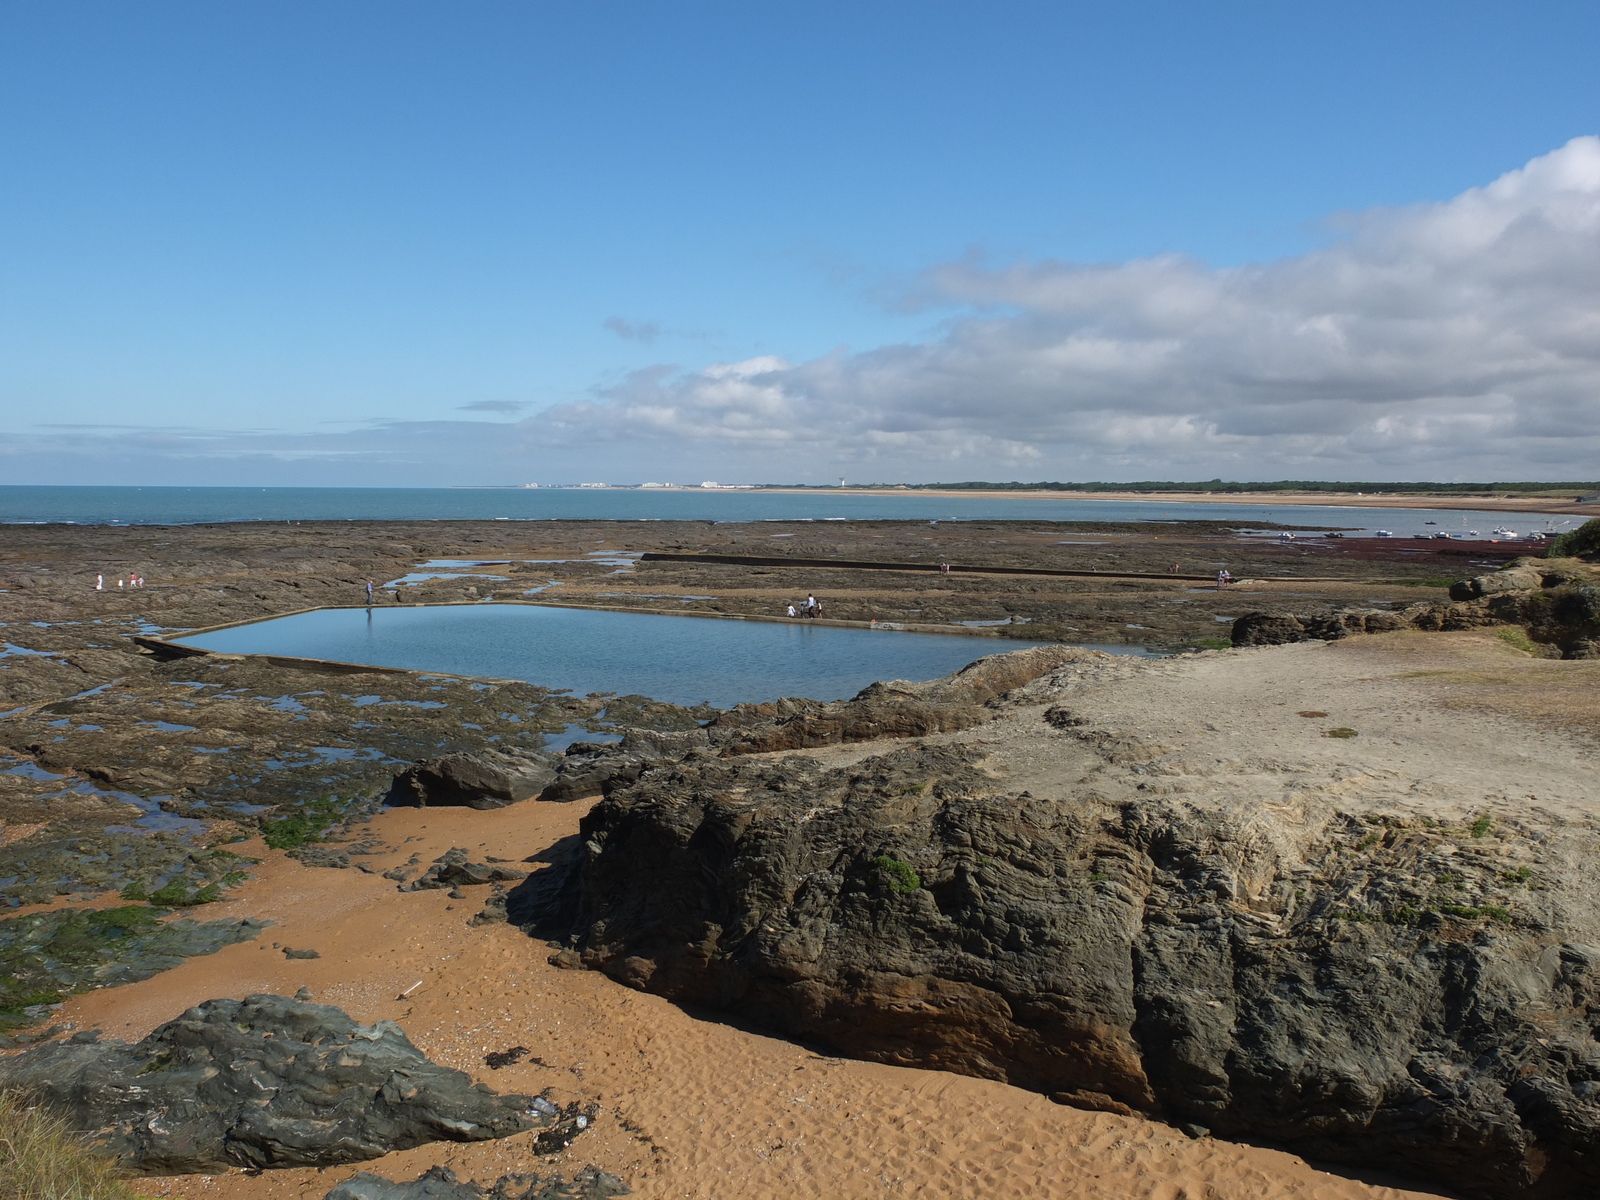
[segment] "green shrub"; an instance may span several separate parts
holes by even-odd
[[[886,855],[879,855],[872,860],[873,865],[883,872],[887,879],[890,890],[898,894],[908,894],[918,891],[922,886],[920,876],[910,864]]]
[[[1487,835],[1492,827],[1492,818],[1487,815],[1482,815],[1469,826],[1472,838],[1481,838]]]
[[[1548,543],[1545,550],[1545,558],[1589,557],[1600,554],[1600,517],[1588,521],[1577,529],[1560,535]]]
[[[1336,727],[1325,731],[1323,736],[1338,739],[1346,739],[1353,738],[1358,736],[1358,732],[1352,728],[1346,727]]]

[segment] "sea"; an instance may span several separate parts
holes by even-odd
[[[1108,500],[1073,497],[932,495],[913,491],[879,492],[608,488],[392,488],[57,486],[0,485],[0,523],[66,523],[92,525],[173,525],[229,522],[375,520],[542,520],[579,519],[633,521],[693,520],[723,523],[850,520],[1155,522],[1173,520],[1225,521],[1247,528],[1274,525],[1335,529],[1357,534],[1388,530],[1402,537],[1414,533],[1488,531],[1508,522],[1516,530],[1562,528],[1574,522],[1544,515],[1490,513],[1447,509],[1405,509],[1273,504],[1269,501],[1199,503],[1164,500]]]

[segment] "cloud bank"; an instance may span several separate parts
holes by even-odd
[[[1447,202],[1365,213],[1345,220],[1332,246],[1269,264],[1216,270],[1176,254],[1112,265],[954,263],[926,272],[911,300],[966,308],[935,340],[791,363],[770,356],[683,373],[649,370],[591,401],[554,408],[534,419],[557,441],[570,445],[646,441],[680,454],[713,448],[775,463],[796,457],[952,476],[980,467],[1073,478],[1215,474],[1449,478],[1493,474],[1592,477],[1600,440],[1600,139],[1584,137]]]
[[[1102,266],[1043,261],[994,266],[975,258],[931,268],[904,290],[903,304],[954,314],[928,340],[794,362],[771,356],[688,369],[657,365],[591,397],[512,420],[383,421],[331,433],[47,428],[0,435],[0,456],[13,482],[122,482],[101,464],[136,462],[143,482],[413,483],[703,477],[782,481],[848,475],[863,480],[1212,478],[1595,479],[1600,461],[1600,138],[1582,137],[1488,184],[1442,202],[1343,216],[1325,249],[1264,264],[1218,269],[1176,254]],[[625,340],[648,343],[661,332],[652,324],[612,318],[604,326]],[[518,402],[480,401],[459,408],[512,418]]]

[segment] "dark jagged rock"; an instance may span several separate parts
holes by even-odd
[[[459,1180],[448,1167],[436,1166],[413,1181],[400,1183],[369,1173],[363,1173],[329,1191],[323,1200],[607,1200],[632,1193],[619,1178],[589,1165],[569,1181],[560,1176],[543,1177],[530,1174],[502,1175],[490,1189]]]
[[[545,904],[522,909],[532,930],[567,934],[562,955],[642,990],[712,1006],[871,1059],[1006,1080],[1085,1108],[1154,1115],[1229,1137],[1270,1140],[1316,1158],[1362,1163],[1449,1182],[1478,1196],[1563,1198],[1600,1194],[1600,951],[1577,935],[1546,892],[1529,892],[1515,915],[1465,898],[1498,888],[1506,860],[1459,855],[1432,826],[1372,828],[1353,817],[1330,818],[1322,833],[1266,830],[1267,815],[1158,800],[1117,806],[995,794],[970,748],[911,749],[835,771],[801,759],[732,762],[698,759],[661,767],[591,810],[564,890],[542,881]],[[1453,899],[1430,901],[1420,880],[1443,853],[1455,867]]]
[[[1338,640],[1354,634],[1390,632],[1411,627],[1411,622],[1406,614],[1380,610],[1347,610],[1328,614],[1300,615],[1277,612],[1252,612],[1235,619],[1230,638],[1235,646],[1259,646],[1318,640]]]
[[[390,804],[422,806],[465,806],[481,810],[494,809],[537,796],[555,776],[555,768],[545,756],[528,750],[504,751],[487,749],[446,755],[414,764],[396,777],[389,796]]]
[[[1063,665],[1093,657],[1094,651],[1051,645],[987,656],[948,676],[928,682],[894,681],[873,683],[849,701],[827,702],[789,698],[767,703],[738,705],[701,728],[682,732],[632,730],[618,743],[577,743],[568,749],[554,782],[541,794],[541,800],[568,801],[610,792],[633,783],[652,767],[704,751],[725,757],[892,738],[910,738],[967,729],[990,720],[994,714],[986,706],[999,697]]]
[[[637,780],[649,766],[675,755],[654,738],[637,739],[625,737],[620,743],[574,743],[567,750],[560,763],[553,781],[540,793],[539,800],[549,802],[567,802],[599,794],[609,786],[620,786]],[[685,743],[684,750],[695,744],[706,745],[704,734]]]
[[[528,877],[526,871],[496,863],[476,863],[469,861],[469,852],[463,848],[455,847],[436,859],[416,881],[404,886],[403,890],[438,890],[502,882],[516,882]]]
[[[339,1009],[272,995],[254,995],[242,1000],[210,1000],[187,1011],[137,1043],[52,1044],[0,1061],[0,1083],[23,1091],[63,1114],[101,1150],[131,1170],[146,1174],[214,1173],[232,1168],[331,1166],[361,1161],[436,1140],[475,1141],[557,1126],[564,1117],[531,1110],[532,1097],[496,1094],[460,1072],[431,1063],[392,1021],[361,1026]]]

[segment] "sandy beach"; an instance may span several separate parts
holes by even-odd
[[[309,989],[317,1001],[337,1005],[362,1021],[395,1019],[426,1054],[502,1091],[554,1089],[553,1099],[600,1102],[597,1127],[564,1155],[563,1170],[591,1162],[625,1179],[641,1198],[933,1197],[1055,1197],[1088,1200],[1186,1200],[1247,1196],[1255,1200],[1397,1200],[1438,1195],[1329,1174],[1293,1155],[1211,1139],[1194,1140],[1163,1124],[1066,1108],[1018,1088],[954,1075],[844,1060],[680,1009],[663,999],[634,992],[597,973],[556,969],[542,944],[505,925],[470,927],[475,905],[438,891],[401,894],[379,874],[311,869],[253,842],[237,848],[267,861],[215,914],[248,913],[276,921],[260,942],[231,947],[138,984],[73,998],[62,1015],[69,1022],[124,1039],[138,1038],[186,1007],[214,997]],[[557,1161],[530,1159],[524,1137],[465,1146],[434,1144],[349,1168],[145,1180],[140,1184],[151,1196],[237,1200],[318,1200],[340,1180],[366,1169],[400,1180],[443,1162],[463,1177],[489,1181],[510,1170],[557,1170]],[[499,811],[389,810],[364,829],[397,848],[370,863],[385,870],[417,853],[426,862],[451,847],[534,854],[574,832],[587,804],[517,806]],[[494,1072],[483,1066],[485,1053],[526,1045],[533,1059]],[[318,960],[287,960],[272,943],[319,950]]]
[[[842,493],[878,496],[895,495],[1138,502],[1156,505],[1176,503],[1249,504],[1476,511],[1539,514],[1590,517],[1600,515],[1600,500],[1581,503],[1568,499],[1516,497],[1481,497],[1446,495],[1391,495],[1368,493],[1324,493],[1100,492],[1008,490],[853,488],[834,489]],[[762,488],[761,491],[796,492],[808,489]]]

